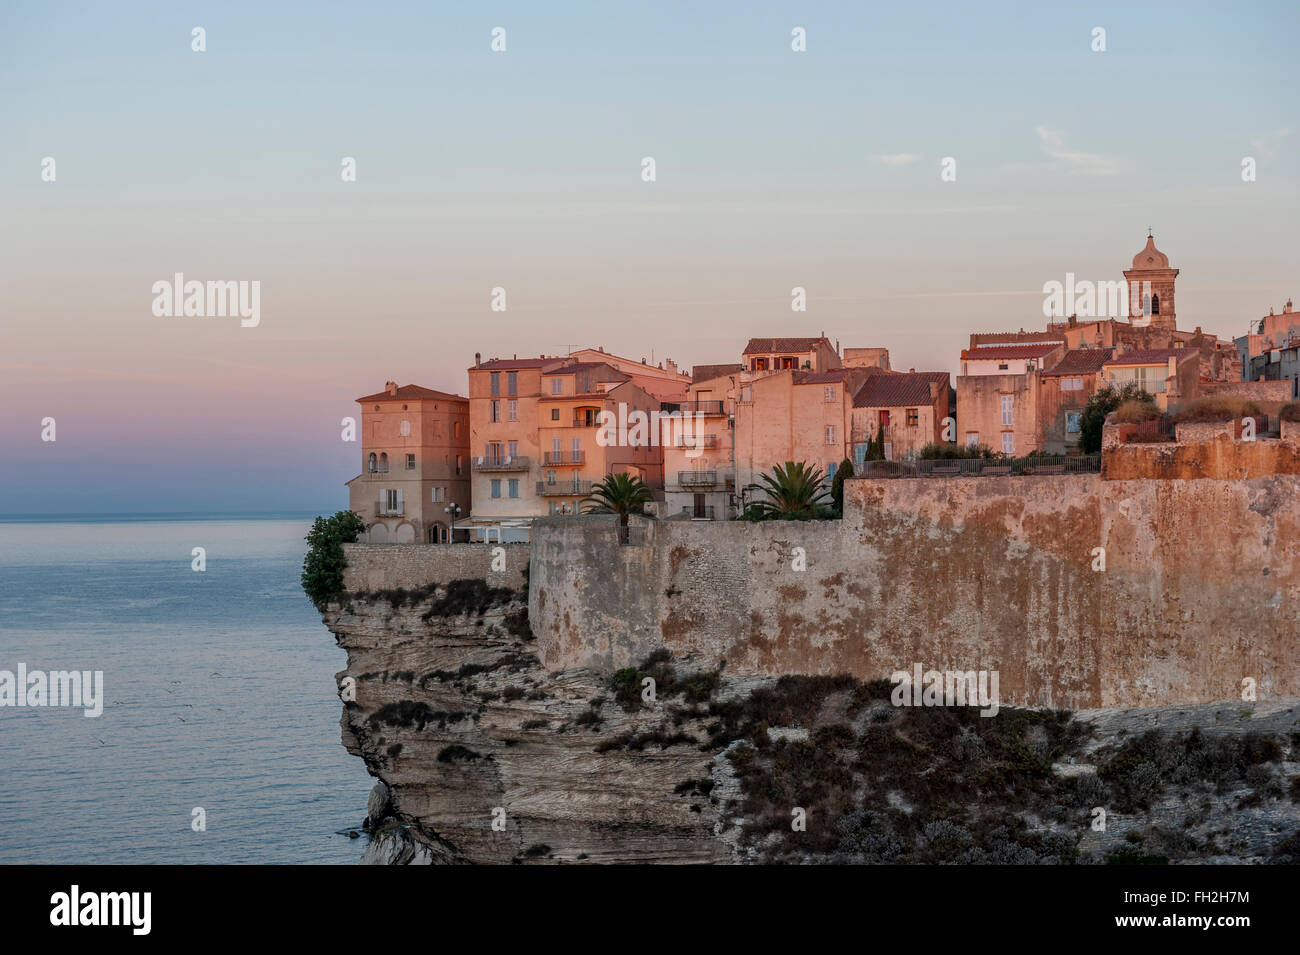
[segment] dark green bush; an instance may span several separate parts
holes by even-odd
[[[342,547],[343,543],[353,543],[366,527],[358,515],[350,511],[341,511],[328,518],[318,516],[306,537],[309,546],[304,559],[301,577],[302,587],[319,612],[323,611],[328,602],[344,593],[343,572],[347,564]]]

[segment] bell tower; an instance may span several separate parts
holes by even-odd
[[[1136,325],[1143,325],[1172,331],[1176,329],[1175,296],[1175,280],[1180,270],[1170,267],[1168,257],[1156,248],[1150,229],[1146,245],[1132,260],[1132,267],[1124,272],[1129,292],[1131,321]]]

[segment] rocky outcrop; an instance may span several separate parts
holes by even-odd
[[[888,683],[863,683],[849,676],[731,677],[725,668],[661,652],[618,672],[577,669],[549,672],[538,662],[522,591],[474,579],[345,597],[328,609],[325,621],[349,656],[343,686],[342,742],[379,780],[369,806],[367,862],[395,864],[617,862],[901,862],[1300,861],[1300,710],[1294,701],[1060,713],[1006,708],[987,720],[968,707],[901,708],[892,704]]]

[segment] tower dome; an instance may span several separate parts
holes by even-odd
[[[1168,256],[1158,250],[1155,246],[1153,236],[1149,234],[1144,249],[1134,256],[1132,262],[1132,270],[1166,269],[1170,267]]]

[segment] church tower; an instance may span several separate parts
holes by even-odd
[[[1123,272],[1129,290],[1131,319],[1134,324],[1169,330],[1176,330],[1175,296],[1175,280],[1180,270],[1169,267],[1169,258],[1155,247],[1153,237],[1149,232],[1145,248],[1132,258],[1132,268]]]

